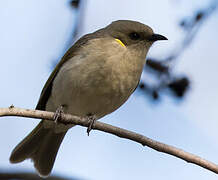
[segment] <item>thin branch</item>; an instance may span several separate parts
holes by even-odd
[[[217,174],[218,174],[218,165],[215,164],[200,157],[190,153],[184,151],[175,147],[162,143],[146,137],[140,134],[130,131],[101,122],[94,122],[96,123],[92,126],[94,130],[98,130],[112,134],[122,138],[128,139],[139,143],[143,145],[143,146],[147,146],[160,152],[161,152],[175,156],[186,161],[197,165],[207,169]],[[45,119],[53,121],[54,113],[45,111],[16,108],[13,106],[8,107],[10,108],[0,108],[0,117],[5,116],[16,116],[33,118],[40,119]],[[89,125],[88,121],[84,118],[82,118],[68,114],[63,114],[60,119],[59,122],[66,124],[73,124],[80,125],[86,127],[90,126]]]

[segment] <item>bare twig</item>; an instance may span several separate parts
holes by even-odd
[[[160,152],[166,153],[177,157],[186,161],[197,165],[207,169],[217,174],[218,174],[218,165],[201,158],[201,157],[195,155],[184,151],[175,147],[156,141],[146,137],[137,133],[133,132],[101,122],[95,122],[94,126],[93,124],[93,129],[98,130],[112,134],[122,138],[128,139],[139,143],[143,145],[143,146],[147,146]],[[53,122],[54,113],[45,111],[17,108],[13,106],[8,107],[10,108],[0,108],[0,117],[5,116],[17,116],[33,118],[39,119],[43,119],[52,120]],[[82,118],[68,114],[62,114],[62,118],[58,121],[65,124],[73,124],[80,125],[85,127],[89,127],[89,122],[84,118]]]

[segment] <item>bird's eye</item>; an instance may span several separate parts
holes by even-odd
[[[140,39],[140,35],[138,33],[134,32],[132,33],[130,33],[129,36],[132,40],[136,40]]]

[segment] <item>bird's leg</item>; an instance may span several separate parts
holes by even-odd
[[[88,113],[87,118],[89,125],[87,129],[87,133],[89,137],[90,130],[91,131],[94,124],[97,119],[95,115],[89,114]]]
[[[64,109],[64,105],[60,105],[62,106],[59,106],[55,112],[54,117],[53,118],[55,123],[58,123],[58,120],[62,119],[61,118],[63,112],[64,114],[63,107]]]

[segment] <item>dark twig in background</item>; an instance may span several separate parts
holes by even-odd
[[[84,7],[80,7],[81,3],[82,3],[81,0],[73,0],[69,2],[69,8],[73,10],[74,12],[75,17],[75,21],[71,21],[74,23],[72,27],[72,32],[70,36],[66,42],[64,46],[63,50],[59,57],[56,59],[52,60],[51,65],[51,69],[53,70],[56,65],[60,60],[64,53],[72,46],[78,35],[78,32],[82,29],[84,14]]]
[[[191,17],[183,18],[179,24],[182,29],[183,29],[185,34],[183,39],[181,43],[177,43],[177,46],[172,51],[169,55],[164,58],[154,58],[150,57],[147,59],[147,63],[145,67],[145,76],[155,76],[155,85],[149,83],[142,80],[139,85],[139,90],[146,95],[150,95],[154,100],[158,100],[162,92],[166,92],[163,90],[169,90],[173,93],[169,94],[175,96],[173,97],[182,98],[186,94],[187,90],[190,85],[190,79],[185,75],[178,75],[173,72],[173,68],[175,67],[176,62],[180,56],[184,53],[186,48],[191,44],[198,33],[197,33],[200,29],[206,20],[214,13],[217,8],[218,4],[218,0],[213,0],[205,9],[196,10]]]
[[[0,171],[0,179],[3,180],[44,180],[45,178],[43,178],[39,177],[36,173],[20,172],[11,172],[13,171],[9,172],[5,172],[1,170]],[[46,180],[77,180],[74,178],[65,178],[58,176],[49,176],[48,178],[47,176]]]

